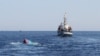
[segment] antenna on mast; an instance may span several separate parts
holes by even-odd
[[[66,19],[67,21],[66,17],[66,13],[65,11],[64,18],[64,25],[66,25],[67,24]]]

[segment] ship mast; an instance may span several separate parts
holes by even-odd
[[[66,17],[66,13],[65,11],[64,20],[64,26],[67,24],[66,19],[67,21]]]

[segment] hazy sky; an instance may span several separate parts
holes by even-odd
[[[91,30],[95,31],[96,30],[100,31],[100,0],[0,0],[0,31],[11,30],[26,30],[39,31],[43,30],[42,31],[46,30],[44,31],[56,31],[58,27],[58,25],[63,21],[63,17],[66,10],[67,13],[67,19],[68,23],[72,26],[72,28],[74,31],[81,30],[81,31],[88,30],[88,31]]]

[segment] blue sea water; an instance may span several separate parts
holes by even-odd
[[[55,31],[1,31],[0,34],[0,56],[100,56],[100,32],[98,31],[75,31],[73,32],[73,36],[71,37],[63,37],[57,36],[57,32]],[[23,38],[26,38],[35,43],[38,43],[42,45],[30,45],[24,44],[21,42],[25,39]]]

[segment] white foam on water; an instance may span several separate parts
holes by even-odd
[[[12,42],[9,44],[14,45],[19,45],[23,43],[19,42]]]
[[[29,42],[28,44],[24,44],[21,42],[10,42],[10,45],[30,45],[37,46],[41,46],[41,44],[37,42]]]
[[[42,45],[38,42],[33,42],[29,40],[26,41],[28,41],[27,45]]]

